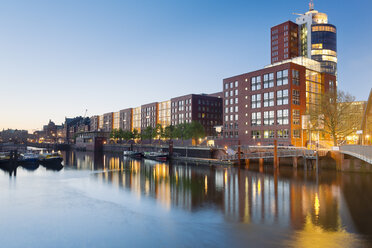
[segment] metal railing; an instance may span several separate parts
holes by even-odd
[[[243,159],[247,159],[274,158],[274,147],[272,146],[251,146],[249,147],[241,147],[241,151],[240,158]],[[315,158],[316,156],[316,151],[307,149],[306,148],[286,147],[278,147],[278,156],[279,158],[290,157],[298,157]],[[237,160],[239,156],[238,154],[233,154],[235,155],[225,155],[221,157],[221,160]]]
[[[340,147],[340,152],[341,152],[360,159],[368,163],[372,164],[372,146],[353,145],[346,145]]]

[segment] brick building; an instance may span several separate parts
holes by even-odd
[[[184,122],[189,123],[193,121],[197,121],[201,123],[205,130],[207,136],[210,136],[214,134],[214,126],[221,125],[222,123],[222,98],[215,97],[204,94],[199,95],[193,94],[172,98],[171,101],[171,124],[176,125]]]
[[[119,127],[123,130],[131,131],[132,129],[132,108],[129,108],[121,110],[120,111]]]
[[[271,28],[271,63],[274,63],[300,56],[299,55],[299,45],[298,24],[288,21]]]
[[[150,126],[153,128],[155,128],[158,123],[158,104],[157,102],[153,102],[153,103],[146,104],[141,106],[141,130],[143,130]]]
[[[299,57],[285,62],[273,64],[260,70],[228,78],[223,80],[224,96],[223,108],[224,110],[224,131],[223,136],[226,144],[237,144],[239,140],[241,144],[250,145],[270,145],[274,143],[274,139],[278,139],[278,144],[285,145],[304,146],[307,138],[302,139],[302,135],[306,135],[302,129],[302,116],[306,114],[306,110],[312,106],[315,106],[320,100],[321,95],[330,88],[335,89],[335,76],[320,72],[322,67],[319,62],[302,57]]]

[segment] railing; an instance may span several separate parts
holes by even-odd
[[[347,145],[345,146],[341,146],[340,148],[340,152],[353,156],[362,160],[368,163],[372,164],[372,146],[353,145]]]
[[[251,159],[270,158],[274,158],[274,147],[272,146],[252,146],[248,147],[241,147],[241,151],[240,158],[243,159]],[[287,147],[278,147],[277,152],[278,152],[278,156],[279,158],[290,157],[298,157],[315,158],[316,156],[316,151],[312,150],[309,150],[305,148]],[[221,160],[237,160],[239,157],[238,153],[233,155],[226,155],[221,157]]]

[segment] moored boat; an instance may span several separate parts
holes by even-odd
[[[135,158],[139,158],[143,157],[143,153],[142,152],[128,151],[124,151],[123,154],[125,156],[133,157]]]
[[[21,154],[18,161],[21,163],[38,163],[39,161],[39,156],[40,156],[39,154],[31,153],[24,153],[26,154]]]
[[[163,161],[167,161],[169,157],[169,153],[165,152],[145,152],[144,155],[145,158],[154,160]]]
[[[0,153],[0,164],[8,163],[10,160],[10,154],[8,153]]]
[[[45,154],[41,154],[39,158],[39,161],[42,163],[61,163],[63,160],[62,156],[58,153],[47,153]]]

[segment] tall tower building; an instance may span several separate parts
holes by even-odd
[[[298,25],[299,41],[299,52],[300,56],[304,56],[320,62],[322,71],[329,74],[337,75],[337,46],[336,27],[328,23],[328,17],[326,13],[321,13],[314,9],[314,5],[311,0],[309,7],[309,11],[304,14],[300,14],[296,19],[296,24]]]
[[[313,3],[311,1],[309,11],[304,14],[297,14],[299,15],[296,19],[296,23],[288,21],[271,28],[271,63],[275,63],[301,56],[315,60],[321,63],[321,71],[333,75],[337,75],[337,46],[336,27],[328,23],[328,17],[326,13],[321,13],[314,9]]]
[[[288,21],[271,28],[271,63],[275,63],[284,60],[300,56],[299,55],[298,24]]]

